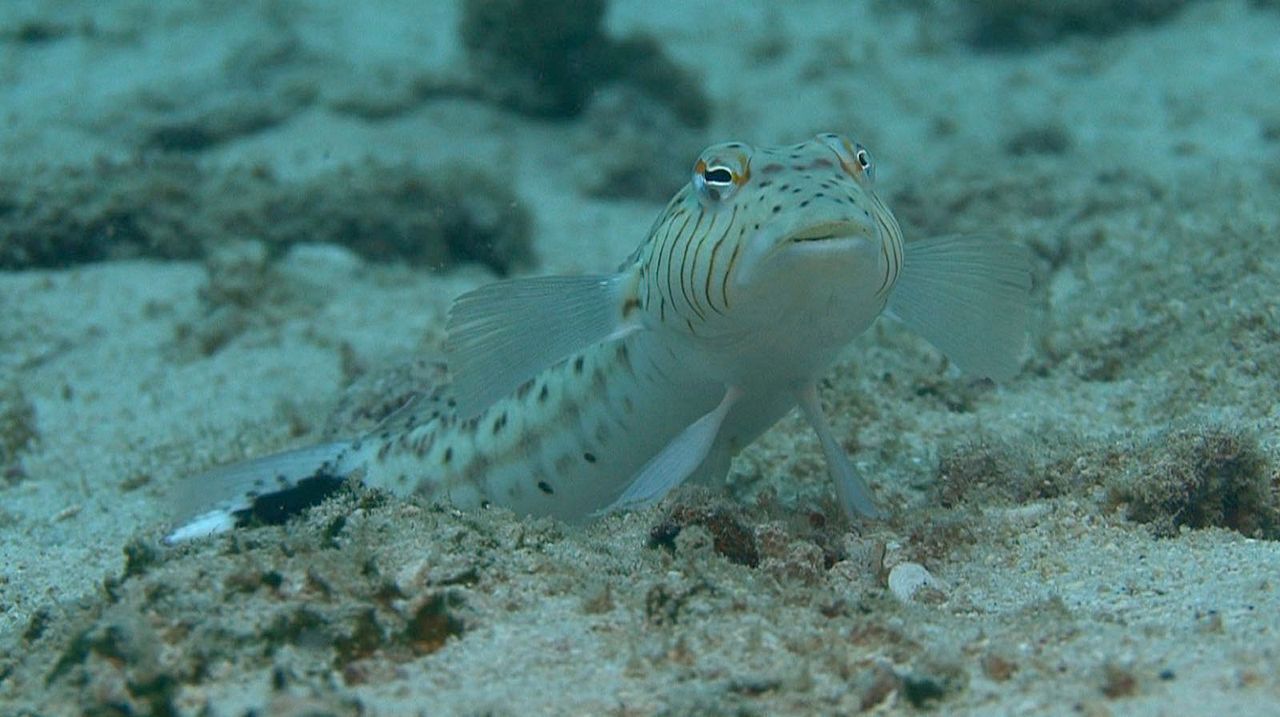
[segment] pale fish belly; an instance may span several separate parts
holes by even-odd
[[[592,347],[548,369],[471,420],[460,421],[443,415],[399,434],[366,438],[357,449],[365,484],[403,494],[415,491],[465,509],[491,503],[520,513],[578,520],[610,505],[642,467],[688,425],[717,405],[725,389],[717,383],[692,379],[682,371],[680,359],[651,333],[643,332]],[[722,476],[728,461],[713,466]]]

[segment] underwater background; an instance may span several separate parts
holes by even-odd
[[[1280,711],[1280,62],[1280,5],[1273,0],[648,2],[644,1],[4,0],[0,15],[0,715],[57,714],[914,714],[1275,714]],[[838,514],[816,440],[793,414],[739,456],[726,485],[683,489],[659,506],[578,526],[350,490],[292,522],[168,549],[180,481],[223,462],[366,430],[401,398],[435,381],[449,300],[498,276],[611,271],[640,241],[703,147],[713,142],[794,143],[826,131],[848,134],[876,153],[878,190],[910,239],[954,233],[998,235],[1033,250],[1035,322],[1021,375],[999,386],[965,379],[925,342],[883,321],[858,340],[820,387],[838,435],[892,514],[885,522],[851,524]]]

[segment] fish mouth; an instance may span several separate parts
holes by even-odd
[[[869,239],[874,237],[875,231],[866,225],[858,222],[827,222],[798,230],[785,236],[784,242],[791,244],[820,243],[853,239]]]

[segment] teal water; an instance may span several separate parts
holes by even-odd
[[[1067,707],[1137,714],[1274,712],[1280,668],[1264,637],[1276,632],[1277,436],[1280,131],[1280,9],[1265,0],[1125,3],[647,2],[115,2],[11,0],[0,15],[0,714],[474,713],[647,714],[912,712],[928,704],[952,714],[1059,713]],[[967,380],[928,345],[884,321],[858,340],[820,388],[838,438],[890,511],[886,521],[852,525],[837,513],[818,445],[799,416],[789,417],[738,458],[726,484],[697,488],[658,508],[577,526],[351,492],[289,522],[175,549],[161,546],[183,480],[221,463],[365,430],[433,380],[451,297],[499,277],[612,271],[634,248],[708,143],[793,144],[826,130],[852,135],[875,153],[878,190],[910,240],[954,233],[992,235],[1032,250],[1034,322],[1020,374],[1002,385]],[[886,576],[897,565],[918,563],[941,582],[903,604]]]

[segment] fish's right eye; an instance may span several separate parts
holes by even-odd
[[[733,194],[742,181],[741,175],[733,168],[713,158],[710,163],[705,159],[699,159],[694,168],[692,182],[694,188],[702,201],[710,203],[722,202]]]
[[[704,180],[708,185],[717,186],[727,186],[733,183],[733,174],[727,167],[720,166],[706,168],[702,174]]]

